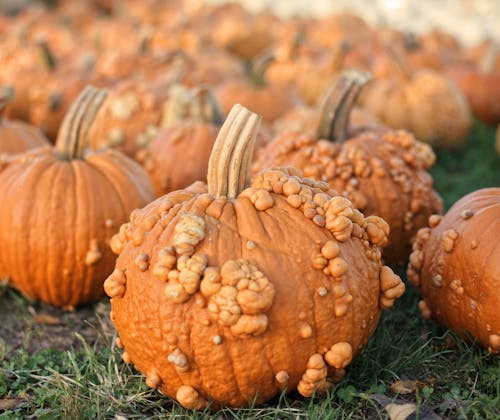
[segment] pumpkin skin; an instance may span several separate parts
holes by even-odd
[[[211,408],[260,404],[286,389],[296,389],[305,397],[329,389],[327,378],[341,379],[344,368],[360,350],[374,330],[382,308],[388,308],[404,290],[404,284],[389,268],[381,266],[379,245],[386,243],[387,224],[378,217],[365,218],[348,200],[335,194],[325,183],[301,178],[298,170],[278,169],[261,172],[246,189],[246,173],[258,120],[236,106],[221,129],[210,160],[207,185],[198,182],[186,189],[169,193],[132,214],[130,222],[122,226],[112,242],[113,251],[120,253],[115,270],[106,280],[105,289],[111,299],[113,321],[120,336],[117,344],[124,347],[123,359],[147,375],[147,384],[176,399],[185,407],[201,409],[211,400]],[[243,118],[249,125],[235,127]],[[227,134],[242,133],[236,140]]]
[[[32,148],[48,145],[48,141],[39,129],[22,121],[10,120],[2,116],[4,108],[14,95],[13,89],[6,87],[0,87],[0,156],[13,154],[22,152]]]
[[[424,226],[429,216],[442,210],[441,199],[432,187],[433,181],[427,170],[434,164],[435,156],[430,146],[417,141],[412,134],[401,130],[395,130],[384,127],[366,126],[347,130],[342,134],[344,141],[328,140],[329,135],[321,136],[309,131],[284,131],[259,152],[258,157],[253,166],[254,174],[267,167],[291,165],[302,170],[305,176],[326,182],[334,189],[349,198],[353,204],[367,215],[378,215],[388,222],[390,227],[389,246],[384,249],[383,254],[386,262],[405,263],[411,249],[411,240],[419,228]],[[343,86],[353,79],[356,84],[350,93],[355,95],[365,81],[360,79],[360,72],[347,72],[342,75],[338,84],[334,86],[330,101],[335,103],[337,96],[344,94]],[[338,112],[334,110],[337,126],[346,127],[351,105],[341,106],[348,98],[347,93],[344,99],[338,99]],[[326,105],[325,113],[329,112]]]
[[[82,93],[69,112],[61,130],[56,147],[39,148],[15,156],[0,174],[1,219],[0,239],[3,245],[0,250],[0,278],[10,278],[14,286],[31,299],[70,309],[78,305],[97,300],[104,295],[103,282],[112,270],[115,260],[108,244],[111,237],[128,217],[130,212],[153,199],[153,191],[147,175],[138,164],[117,151],[111,150],[83,154],[81,150],[75,155],[67,152],[71,141],[84,142],[69,134],[85,123],[78,118],[71,124],[69,119],[85,105],[81,101],[84,96],[88,99],[93,90],[89,87]],[[89,118],[89,108],[77,116]],[[86,128],[82,127],[80,135],[84,137]],[[100,92],[94,100],[102,99]]]
[[[485,188],[468,194],[455,203],[443,217],[435,215],[429,219],[429,227],[419,230],[410,259],[408,270],[408,278],[414,287],[421,288],[422,298],[418,306],[425,319],[433,318],[444,325],[454,330],[465,339],[473,338],[492,353],[500,353],[500,317],[498,309],[500,304],[499,288],[500,284],[500,244],[498,237],[500,230],[500,188]]]

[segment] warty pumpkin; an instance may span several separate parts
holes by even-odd
[[[384,123],[391,127],[411,131],[420,140],[428,143],[438,148],[458,148],[464,145],[472,123],[468,102],[464,95],[452,80],[439,73],[425,69],[412,70],[401,55],[387,47],[387,53],[391,58],[395,71],[394,76],[375,79],[368,85],[360,97],[360,104],[365,107]]]
[[[105,290],[111,298],[111,318],[120,334],[116,344],[125,348],[123,359],[145,374],[147,384],[176,399],[183,407],[200,409],[211,403],[211,408],[260,404],[283,391],[296,389],[306,397],[330,388],[330,381],[342,378],[345,368],[366,343],[374,331],[382,308],[389,308],[404,291],[404,285],[398,276],[381,264],[380,247],[387,243],[388,225],[377,216],[364,217],[346,198],[339,196],[325,183],[303,178],[293,168],[262,171],[250,184],[247,178],[259,116],[236,104],[221,129],[210,158],[207,184],[198,182],[185,189],[169,193],[131,215],[131,219],[112,239],[112,249],[119,254],[115,270],[105,282]]]
[[[305,176],[327,182],[332,188],[346,196],[367,215],[379,215],[390,225],[389,246],[382,252],[386,261],[402,263],[407,260],[411,247],[411,239],[419,228],[425,225],[429,215],[442,211],[442,202],[432,187],[432,178],[426,170],[434,164],[435,156],[430,146],[416,140],[411,133],[380,126],[371,126],[349,129],[349,114],[359,92],[368,79],[366,72],[348,71],[343,73],[327,97],[317,133],[306,131],[284,131],[260,151],[253,167],[254,173],[269,167],[290,165],[301,169]]]
[[[500,240],[500,188],[485,188],[471,193],[458,200],[444,216],[434,215],[429,218],[429,226],[419,230],[410,259],[408,270],[408,278],[413,286],[422,290],[422,300],[418,303],[423,318],[433,318],[467,339],[473,339],[493,353],[500,353],[500,263]]]
[[[137,153],[136,158],[144,167],[148,173],[158,196],[187,187],[196,181],[206,181],[209,157],[221,124],[224,119],[216,99],[206,85],[190,89],[180,84],[171,86],[169,93],[169,98],[164,102],[162,120],[160,124],[158,135],[142,149]],[[267,142],[267,136],[261,132],[257,134],[256,149],[260,148]]]
[[[10,87],[0,86],[0,161],[2,155],[8,155],[22,152],[29,149],[41,146],[48,145],[48,141],[39,129],[25,122],[16,120],[10,120],[2,116],[5,107],[14,95],[14,90]]]
[[[103,283],[107,275],[112,271],[115,259],[108,244],[111,237],[128,217],[130,212],[153,199],[153,190],[147,175],[137,163],[118,152],[110,149],[96,152],[85,152],[87,132],[97,109],[104,99],[105,92],[89,87],[84,90],[73,104],[61,127],[55,147],[38,148],[16,156],[0,173],[0,244],[0,278],[10,278],[14,286],[30,298],[58,306],[69,308],[101,298],[104,294]]]

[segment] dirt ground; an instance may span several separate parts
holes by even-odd
[[[7,349],[7,355],[17,349],[22,348],[31,354],[36,353],[44,349],[52,349],[65,350],[81,346],[82,342],[77,333],[90,345],[103,346],[111,341],[114,331],[109,319],[109,303],[105,301],[77,308],[74,312],[69,312],[41,303],[27,300],[14,290],[0,283],[0,349]]]

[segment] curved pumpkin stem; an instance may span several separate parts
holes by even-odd
[[[352,47],[348,41],[342,40],[336,47],[333,51],[329,66],[329,71],[333,74],[337,73],[341,71],[343,62],[346,54],[349,52]]]
[[[79,95],[73,102],[64,118],[59,130],[55,146],[55,149],[63,159],[71,159],[81,158],[87,143],[87,135],[90,127],[99,109],[107,95],[107,89],[98,89],[89,85],[83,89]]]
[[[500,51],[500,46],[497,42],[492,40],[486,51],[481,58],[478,64],[478,68],[481,73],[485,73],[487,74],[492,72],[495,70],[496,64]]]
[[[276,57],[273,51],[266,51],[259,56],[255,58],[250,67],[250,80],[252,84],[257,87],[261,87],[266,85],[265,74],[270,64],[275,61]]]
[[[218,102],[211,90],[208,86],[202,86],[195,88],[188,88],[180,84],[174,84],[169,91],[169,99],[164,103],[162,119],[160,124],[162,128],[166,128],[183,119],[188,118],[212,123],[219,126],[223,124],[224,118]]]
[[[226,197],[230,199],[235,199],[248,183],[249,173],[255,140],[262,118],[260,115],[252,112],[237,103],[233,107],[221,128],[217,137],[210,156],[207,179],[208,183],[208,192],[213,195],[220,197]]]
[[[9,86],[0,86],[0,116],[5,108],[5,107],[14,97],[15,96],[13,87]]]
[[[392,46],[385,45],[384,50],[391,63],[393,68],[399,76],[404,80],[409,80],[412,78],[413,72],[406,58],[403,53],[396,51]]]
[[[332,87],[329,92],[322,107],[322,113],[317,134],[317,139],[327,139],[331,141],[344,142],[348,137],[348,130],[350,111],[356,100],[356,99],[365,83],[372,79],[369,73],[353,70],[349,70],[342,73],[337,81]]]
[[[53,70],[57,67],[57,62],[54,55],[51,50],[45,38],[41,37],[40,38],[36,40],[36,44],[39,46],[42,56],[44,63],[49,70]]]

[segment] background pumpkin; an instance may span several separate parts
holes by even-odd
[[[39,129],[22,121],[12,120],[3,117],[3,112],[5,107],[14,95],[14,91],[11,87],[0,86],[0,156],[4,154],[10,154],[19,153],[31,148],[48,145],[48,141]]]
[[[379,246],[386,244],[388,227],[382,219],[372,216],[366,218],[346,199],[337,195],[324,183],[302,178],[296,169],[264,170],[245,188],[259,117],[236,105],[221,129],[210,159],[207,187],[203,182],[165,195],[132,215],[130,222],[122,226],[112,242],[113,251],[120,253],[115,270],[105,282],[105,290],[111,298],[113,321],[120,335],[117,344],[126,348],[122,358],[147,375],[147,384],[178,400],[184,407],[201,409],[211,400],[214,408],[224,405],[237,406],[262,403],[285,389],[297,389],[304,397],[331,387],[327,378],[339,380],[350,361],[361,349],[375,329],[381,308],[389,308],[404,291],[404,284],[389,268],[381,266]]]
[[[420,311],[425,318],[434,318],[466,339],[473,338],[482,346],[494,353],[500,353],[500,315],[498,309],[500,305],[500,264],[500,243],[498,239],[500,232],[500,188],[487,188],[472,192],[458,200],[443,217],[436,215],[429,217],[429,227],[419,230],[410,259],[408,270],[408,277],[411,283],[422,290],[422,299],[419,304]]]
[[[90,124],[105,96],[104,92],[87,87],[73,104],[62,125],[55,148],[49,147],[36,149],[16,156],[0,173],[0,218],[2,225],[0,231],[0,278],[8,278],[29,298],[68,308],[98,299],[104,295],[102,284],[112,270],[115,259],[109,248],[108,241],[132,210],[145,204],[153,198],[153,189],[146,174],[139,165],[119,152],[112,150],[85,153],[86,137]]]
[[[291,165],[301,169],[305,176],[327,182],[332,188],[346,196],[367,215],[379,215],[390,224],[389,246],[382,252],[387,261],[403,263],[409,255],[411,240],[418,228],[424,226],[429,215],[442,210],[442,202],[432,187],[432,178],[426,171],[434,164],[435,156],[430,146],[417,141],[411,133],[382,127],[371,126],[349,129],[348,122],[350,111],[361,88],[367,80],[366,74],[354,71],[343,73],[324,105],[323,115],[318,133],[284,131],[260,151],[253,167],[254,173],[269,167]]]

